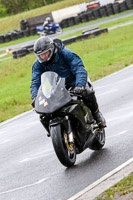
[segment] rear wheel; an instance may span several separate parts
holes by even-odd
[[[93,150],[98,150],[102,149],[103,145],[104,147],[105,141],[105,132],[104,128],[101,129],[97,128],[99,129],[95,129],[95,134],[94,132],[95,136],[94,141],[93,142],[89,148]]]
[[[67,134],[63,126],[64,125],[59,124],[59,125],[51,127],[50,132],[54,148],[54,149],[59,160],[65,167],[70,167],[74,165],[76,160],[76,153],[74,144],[69,142],[68,132]]]

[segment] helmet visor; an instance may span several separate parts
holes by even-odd
[[[54,52],[54,45],[52,39],[49,38],[45,36],[46,37],[42,37],[37,40],[34,45],[34,52],[37,58],[40,63],[49,61],[51,58]]]
[[[49,61],[49,60],[51,57],[52,49],[50,48],[46,50],[43,50],[45,51],[35,53],[40,63],[44,62]]]

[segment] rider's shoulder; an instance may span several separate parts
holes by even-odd
[[[36,59],[33,64],[33,68],[38,69],[42,67],[42,63],[39,62],[38,59]]]
[[[66,54],[71,54],[73,52],[71,50],[65,47],[64,47],[61,52],[63,52],[61,53],[68,55]]]
[[[65,57],[69,57],[71,59],[72,58],[73,59],[74,58],[76,54],[71,50],[67,48],[65,48],[62,50],[62,54],[63,53]]]

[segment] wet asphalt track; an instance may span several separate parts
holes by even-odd
[[[94,87],[102,113],[103,113],[107,121],[108,128],[106,130],[106,143],[104,148],[98,152],[94,152],[88,149],[81,154],[77,156],[77,160],[75,166],[69,169],[67,169],[61,165],[56,156],[52,146],[51,139],[47,137],[44,129],[40,123],[37,114],[31,111],[13,120],[10,120],[5,123],[0,123],[0,200],[66,200],[97,180],[104,175],[128,160],[133,157],[133,99],[133,65],[95,82],[94,83]]]

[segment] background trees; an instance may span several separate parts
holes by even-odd
[[[5,6],[1,3],[1,0],[0,1],[0,17],[3,17],[7,15],[7,10]]]
[[[31,1],[27,0],[0,0],[0,17],[2,17],[8,15],[16,14],[24,11],[33,9],[39,7],[44,6],[48,4],[51,4],[62,0],[36,0],[38,1],[34,0],[29,0]]]

